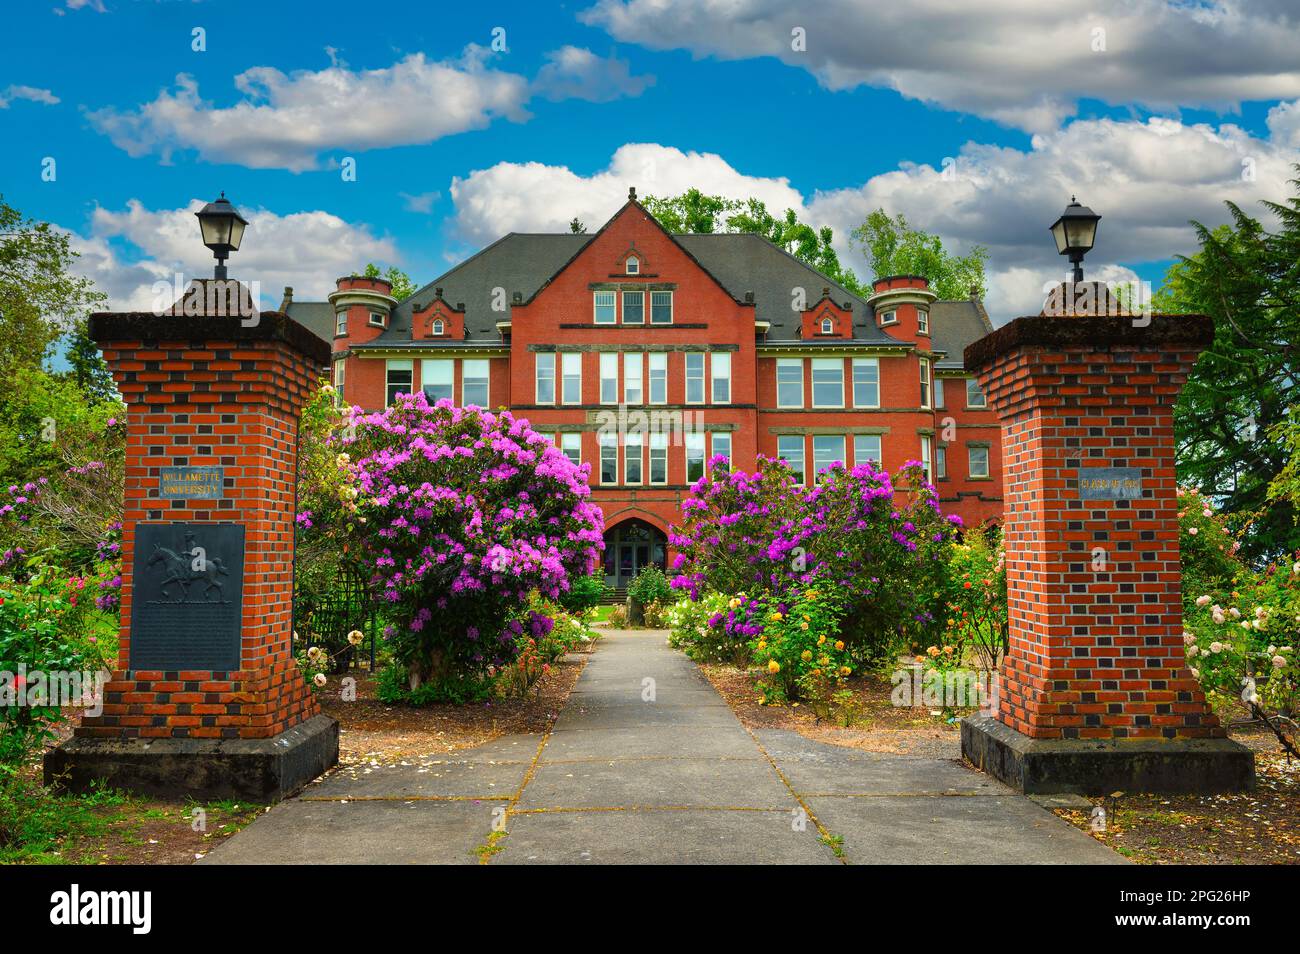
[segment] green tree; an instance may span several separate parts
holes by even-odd
[[[8,378],[17,366],[38,366],[48,356],[56,340],[106,296],[93,290],[92,281],[70,273],[78,254],[71,249],[68,235],[58,231],[48,223],[27,218],[0,198],[0,378]]]
[[[800,221],[792,208],[779,217],[772,214],[761,200],[752,197],[743,201],[702,193],[693,187],[680,195],[661,198],[648,195],[643,204],[668,232],[681,234],[747,233],[760,235],[850,291],[860,294],[864,292],[852,270],[843,268],[833,247],[833,230],[828,227],[816,229]]]
[[[394,266],[389,266],[386,270],[382,270],[374,263],[368,263],[363,272],[363,276],[369,278],[383,278],[391,283],[393,296],[399,301],[406,299],[418,290],[407,274]]]
[[[83,392],[93,401],[105,400],[116,396],[116,389],[112,376],[96,342],[88,336],[87,321],[78,322],[68,339],[65,354],[70,367],[68,374]]]
[[[570,221],[569,229],[571,234],[587,234],[587,227],[576,216]]]
[[[1215,320],[1215,339],[1192,371],[1174,411],[1179,479],[1197,487],[1225,510],[1250,517],[1242,548],[1249,558],[1269,557],[1300,548],[1294,463],[1287,465],[1300,441],[1293,434],[1300,381],[1300,181],[1294,180],[1298,192],[1283,203],[1263,202],[1278,219],[1279,229],[1271,232],[1235,204],[1226,202],[1232,222],[1212,230],[1195,221],[1200,250],[1172,264],[1152,305],[1157,312],[1207,314]]]
[[[892,217],[881,208],[869,213],[864,223],[852,232],[852,240],[869,262],[873,281],[892,275],[916,275],[924,277],[941,300],[960,300],[968,297],[976,286],[982,299],[986,291],[985,267],[988,259],[988,250],[978,244],[966,256],[957,256],[947,251],[939,237],[909,225],[902,213]]]

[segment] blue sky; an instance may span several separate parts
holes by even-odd
[[[1222,3],[1101,0],[1087,11],[1050,3],[1030,16],[1013,0],[983,4],[979,17],[962,17],[938,0],[899,5],[738,0],[734,4],[597,0],[568,4],[298,3],[232,0],[23,0],[7,9],[0,83],[0,188],[10,204],[72,232],[85,269],[121,308],[145,301],[149,284],[178,270],[203,273],[210,262],[197,237],[189,205],[224,190],[254,223],[231,273],[259,279],[269,299],[290,283],[299,298],[324,296],[334,277],[374,260],[397,263],[422,284],[504,231],[556,230],[576,215],[594,228],[618,207],[629,185],[657,195],[693,186],[737,196],[753,194],[835,229],[843,257],[862,274],[866,265],[847,243],[847,232],[877,205],[901,213],[962,251],[977,242],[991,248],[989,308],[999,322],[1033,307],[1041,285],[1061,274],[1046,228],[1074,192],[1105,216],[1090,267],[1098,277],[1158,279],[1171,256],[1195,249],[1188,218],[1222,222],[1224,198],[1257,210],[1259,198],[1282,198],[1300,152],[1300,23],[1280,0]],[[355,158],[356,181],[344,181],[338,165]],[[54,182],[41,179],[46,157],[56,160]],[[192,50],[194,28],[203,29],[206,51]]]

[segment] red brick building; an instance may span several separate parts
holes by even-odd
[[[594,497],[606,516],[606,573],[610,584],[623,587],[642,565],[664,561],[666,534],[706,460],[720,454],[751,470],[758,454],[784,458],[807,479],[836,460],[852,466],[873,458],[893,472],[908,460],[921,460],[934,477],[946,509],[975,524],[1002,516],[999,423],[962,363],[963,348],[993,329],[978,299],[938,301],[923,278],[903,276],[880,280],[868,299],[858,297],[759,236],[744,234],[668,234],[631,194],[628,202],[595,234],[508,234],[399,303],[384,279],[342,277],[328,302],[296,302],[287,288],[281,310],[333,343],[333,382],[346,401],[367,408],[382,408],[394,394],[422,388],[431,400],[447,397],[459,404],[509,408],[548,434],[576,461],[590,464]]]

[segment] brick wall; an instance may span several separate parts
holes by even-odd
[[[122,552],[122,622],[118,668],[107,685],[103,715],[83,720],[77,735],[108,737],[266,738],[317,714],[319,708],[291,656],[294,529],[298,416],[304,403],[318,385],[329,347],[283,315],[263,313],[256,326],[244,328],[237,318],[182,319],[141,314],[95,315],[90,325],[127,405],[126,481]],[[131,670],[132,563],[138,523],[242,523],[245,531],[240,669],[234,672]],[[160,467],[206,465],[224,467],[224,497],[217,499],[164,500],[157,497]]]
[[[1218,737],[1224,734],[1187,667],[1184,654],[1172,411],[1177,394],[1213,328],[1198,317],[1155,316],[1150,327],[1134,328],[1131,318],[1022,318],[969,347],[965,356],[1001,419],[1010,640],[1000,688],[998,720],[1032,738],[1114,739]],[[1142,497],[1134,500],[1081,499],[1078,472],[1101,467],[1137,468],[1141,474]]]

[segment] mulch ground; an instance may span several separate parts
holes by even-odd
[[[40,768],[34,765],[25,780],[35,801],[69,832],[41,849],[8,851],[0,844],[0,861],[23,863],[126,864],[190,864],[254,820],[269,806],[223,802],[205,804],[138,798],[114,792],[85,796],[50,795],[39,786]],[[553,665],[527,698],[462,705],[437,705],[419,708],[383,704],[374,698],[374,681],[364,674],[358,678],[356,701],[344,702],[335,691],[321,691],[322,711],[340,721],[340,764],[382,764],[425,755],[440,755],[480,745],[507,734],[545,731],[568,699],[589,654],[575,652]],[[57,742],[71,736],[74,721],[59,724]],[[193,812],[197,807],[205,812],[204,826],[196,831]]]
[[[834,714],[830,719],[821,719],[806,705],[777,706],[760,704],[752,676],[745,670],[726,664],[700,664],[701,669],[714,687],[721,694],[744,725],[750,728],[793,730],[812,740],[875,752],[942,758],[960,758],[960,732],[957,722],[948,722],[941,711],[923,707],[895,707],[890,702],[891,684],[878,676],[853,677],[846,681],[846,687],[854,692],[855,709],[851,725],[843,725]],[[955,715],[964,715],[968,710],[958,710]]]
[[[1091,799],[1106,811],[1105,831],[1092,831],[1091,811],[1056,809],[1056,813],[1135,862],[1149,864],[1300,864],[1300,761],[1289,759],[1269,731],[1253,729],[1233,729],[1232,738],[1255,750],[1257,786],[1252,792],[1209,796],[1120,794],[1118,798]]]

